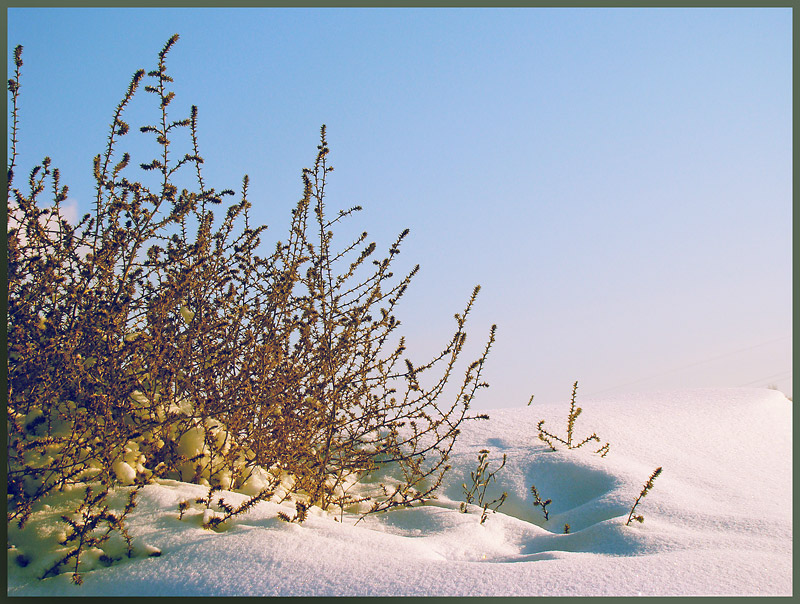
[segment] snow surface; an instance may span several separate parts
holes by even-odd
[[[357,515],[345,515],[340,523],[333,515],[313,512],[302,526],[277,519],[279,509],[293,516],[293,505],[262,502],[218,532],[201,528],[201,506],[193,505],[180,520],[177,503],[208,494],[204,487],[167,480],[144,488],[128,523],[138,552],[161,550],[160,557],[140,556],[85,572],[83,586],[72,585],[69,572],[43,580],[37,578],[47,555],[28,545],[31,564],[21,569],[9,550],[8,595],[133,596],[162,595],[203,596],[469,596],[792,595],[792,403],[780,393],[764,389],[717,389],[662,392],[580,400],[583,412],[575,423],[575,438],[582,439],[594,432],[611,447],[605,458],[595,454],[595,442],[578,449],[552,451],[537,438],[537,422],[544,418],[546,430],[565,437],[569,400],[490,412],[491,420],[468,423],[456,446],[451,469],[437,499],[425,505],[369,516],[356,524]],[[486,491],[488,501],[506,491],[509,499],[481,525],[479,507],[461,514],[462,485],[476,467],[479,450],[489,449],[490,472],[507,454],[507,463]],[[664,469],[636,510],[646,521],[625,526],[631,506],[656,466]],[[531,484],[549,504],[547,522],[540,507],[533,507]],[[231,504],[245,500],[242,494],[222,493]],[[38,521],[54,523],[42,514]]]

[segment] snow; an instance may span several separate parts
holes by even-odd
[[[193,502],[179,520],[178,503],[208,495],[205,487],[167,480],[143,488],[128,522],[136,556],[84,572],[82,586],[72,585],[69,572],[42,580],[36,577],[51,556],[44,539],[28,543],[10,526],[8,539],[21,549],[9,549],[8,592],[10,596],[84,595],[89,596],[572,596],[675,595],[792,595],[792,403],[776,390],[739,388],[672,391],[577,400],[583,411],[574,426],[577,442],[594,432],[611,450],[602,458],[594,441],[578,449],[553,451],[536,437],[539,419],[550,432],[565,437],[569,400],[489,412],[491,420],[470,422],[455,445],[451,469],[436,499],[420,506],[360,518],[352,513],[339,517],[312,509],[302,525],[280,521],[278,511],[294,516],[294,505],[264,502],[229,521],[218,532],[201,528],[205,507]],[[488,502],[507,492],[509,498],[481,524],[477,505],[461,514],[462,489],[484,448],[489,450],[489,472],[499,466],[505,453],[508,461],[485,490]],[[40,536],[66,527],[57,521],[60,506],[83,496],[78,490],[34,514],[30,524]],[[657,466],[664,470],[635,510],[645,521],[625,526],[632,504]],[[541,507],[533,507],[532,484],[544,499],[551,499],[546,522]],[[221,492],[226,502],[235,505],[247,499],[244,494]],[[21,550],[32,562],[22,569],[14,560]]]

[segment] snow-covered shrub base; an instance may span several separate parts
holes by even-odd
[[[24,528],[13,523],[8,526],[8,557],[9,571],[32,581],[63,574],[74,576],[127,559],[158,556],[161,551],[138,538],[131,538],[127,531],[110,529],[107,522],[99,522],[95,529],[86,533],[82,540],[94,539],[100,542],[95,546],[79,548],[80,539],[70,539],[73,529],[65,520],[71,520],[80,526],[91,520],[100,510],[83,510],[81,505],[86,495],[86,485],[74,485],[50,493],[37,502]],[[131,489],[119,488],[109,495],[106,508],[117,518],[122,517]],[[96,490],[102,492],[102,485],[94,485]]]

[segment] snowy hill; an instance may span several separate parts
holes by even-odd
[[[71,585],[68,573],[43,580],[36,579],[48,552],[27,552],[33,561],[21,569],[9,554],[8,595],[18,595],[375,596],[410,595],[598,596],[603,595],[792,595],[792,403],[778,392],[761,389],[714,389],[665,392],[578,400],[583,412],[573,426],[578,441],[594,433],[611,448],[602,458],[593,442],[578,449],[553,451],[537,438],[539,420],[550,432],[565,436],[569,401],[489,412],[492,420],[468,423],[456,445],[452,466],[437,500],[426,505],[364,518],[311,513],[302,526],[277,519],[279,509],[293,515],[294,506],[263,502],[218,533],[201,528],[202,509],[194,504],[180,520],[177,503],[207,495],[204,487],[167,480],[144,488],[128,524],[139,552],[160,550],[160,557],[142,556],[85,572],[83,586]],[[485,491],[489,502],[507,491],[507,500],[481,524],[477,505],[462,514],[463,489],[483,449],[488,450],[489,472],[499,466],[505,453],[508,461]],[[645,521],[626,524],[631,507],[656,467],[664,469],[635,510]],[[56,508],[31,519],[47,527],[57,523]],[[533,505],[532,484],[548,504],[546,521],[541,507]],[[237,503],[247,497],[225,492],[226,501]]]

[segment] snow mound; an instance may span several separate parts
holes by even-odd
[[[676,391],[581,400],[583,410],[574,427],[580,439],[594,432],[611,447],[605,458],[595,453],[591,443],[579,449],[553,451],[537,438],[537,423],[543,418],[549,431],[565,434],[569,401],[490,412],[492,420],[468,424],[451,457],[452,468],[436,499],[423,505],[365,517],[346,514],[341,518],[311,510],[305,524],[289,524],[276,518],[279,510],[293,516],[294,505],[262,502],[216,531],[202,529],[203,506],[192,505],[179,520],[178,503],[208,495],[206,487],[165,480],[144,488],[128,523],[139,555],[85,572],[83,586],[71,585],[68,573],[39,581],[35,575],[48,553],[43,542],[23,543],[9,552],[8,595],[166,596],[461,596],[792,595],[792,403],[778,392],[758,389]],[[508,461],[485,490],[488,502],[507,492],[505,503],[481,523],[481,509],[473,504],[462,514],[463,486],[476,466],[480,450],[489,450],[489,471]],[[631,506],[656,466],[664,469],[636,510],[646,521],[625,525]],[[44,532],[57,529],[59,504],[32,517]],[[535,485],[542,499],[550,499],[548,518],[534,505],[530,485]],[[14,557],[27,546],[32,563],[21,568]],[[248,498],[244,494],[221,492],[234,506]],[[61,506],[77,495],[65,493]]]

